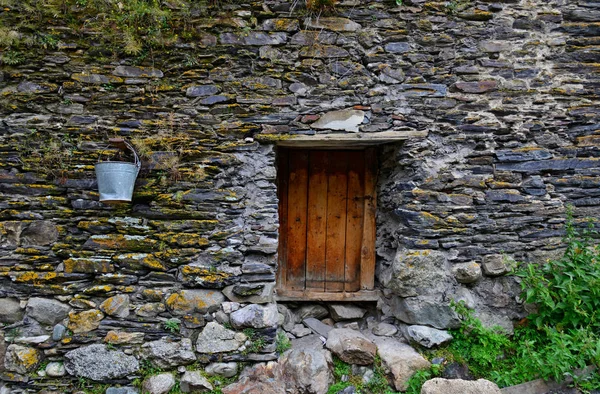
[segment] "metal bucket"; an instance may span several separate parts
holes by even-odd
[[[126,142],[127,147],[133,151],[135,159],[135,163],[115,161],[100,162],[95,165],[95,169],[100,197],[100,201],[106,203],[130,202],[132,198],[135,182],[141,166],[139,159],[133,147]]]

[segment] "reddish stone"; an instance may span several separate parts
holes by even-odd
[[[483,93],[491,91],[497,90],[497,82],[492,80],[485,80],[487,81],[469,82],[456,82],[455,87],[460,91],[468,93]]]
[[[304,115],[301,120],[302,123],[311,123],[319,119],[320,117],[320,115]]]

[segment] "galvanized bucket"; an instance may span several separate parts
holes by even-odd
[[[135,163],[116,161],[110,161],[100,162],[95,165],[95,169],[100,197],[100,201],[106,203],[130,202],[132,198],[135,182],[140,169],[141,165],[138,155],[130,144],[125,141],[125,145],[134,153]]]

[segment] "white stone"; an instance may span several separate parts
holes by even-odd
[[[44,342],[50,338],[50,336],[48,335],[39,335],[41,336],[27,337],[23,337],[15,338],[14,341],[15,343],[24,344],[39,344]]]
[[[225,377],[232,377],[237,375],[238,369],[238,364],[235,362],[229,362],[227,363],[212,363],[206,366],[205,369],[206,374],[210,376],[219,375]]]
[[[174,376],[170,373],[162,373],[157,375],[146,378],[142,384],[142,388],[144,393],[153,394],[165,394],[169,392],[175,385],[175,381]]]
[[[359,132],[358,126],[363,123],[365,116],[364,112],[360,110],[342,110],[338,111],[334,111],[323,114],[320,119],[315,122],[311,125],[313,128],[320,129],[343,130],[349,132]]]
[[[425,382],[421,390],[421,394],[501,394],[501,391],[495,383],[482,379],[475,381],[469,381],[458,379],[451,379],[435,378]]]
[[[411,326],[404,326],[402,330],[405,337],[408,339],[418,343],[423,346],[429,348],[448,342],[453,339],[452,335],[445,331],[426,326],[413,325]]]
[[[61,362],[49,362],[45,369],[47,376],[52,377],[61,377],[65,375],[66,374],[66,370],[63,363]]]

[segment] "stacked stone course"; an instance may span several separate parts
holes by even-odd
[[[377,211],[377,285],[383,293],[372,315],[381,320],[446,329],[458,323],[449,300],[464,300],[485,323],[512,327],[511,321],[524,316],[518,280],[507,275],[517,260],[540,263],[559,254],[567,203],[576,206],[576,219],[597,218],[600,206],[598,25],[600,5],[590,0],[472,0],[453,10],[444,2],[406,0],[401,8],[386,2],[339,1],[335,17],[310,15],[292,2],[272,1],[227,4],[223,9],[194,9],[196,36],[159,49],[143,60],[122,56],[104,59],[92,35],[82,39],[68,27],[51,25],[60,38],[57,48],[24,51],[25,63],[0,66],[0,372],[2,380],[34,390],[46,384],[35,372],[42,361],[65,361],[66,371],[53,363],[48,376],[64,374],[124,383],[136,376],[140,359],[171,367],[199,363],[275,360],[276,328],[291,320],[275,308],[274,294],[278,246],[277,143],[341,132],[360,138],[418,132],[423,136],[380,146]],[[112,206],[99,203],[93,164],[117,153],[107,147],[107,139],[118,135],[147,146],[132,204]],[[84,361],[95,353],[113,361],[107,370],[88,371]],[[328,116],[345,118],[349,125],[333,131]],[[253,353],[248,328],[265,346]],[[0,16],[9,23],[14,16],[7,10]],[[174,321],[180,331],[169,330],[166,321]]]

